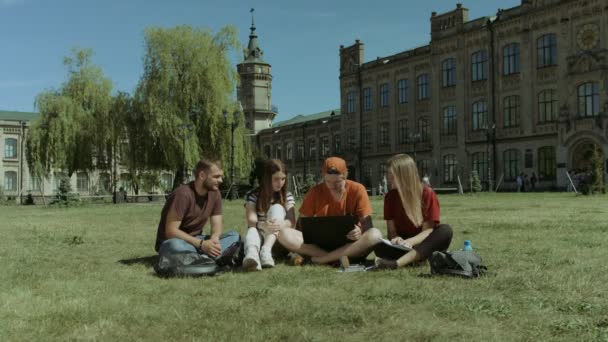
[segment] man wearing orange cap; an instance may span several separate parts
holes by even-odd
[[[322,169],[324,182],[315,186],[308,191],[299,210],[300,217],[353,215],[357,217],[358,221],[347,235],[348,239],[353,241],[332,251],[326,251],[318,246],[311,244],[305,244],[301,232],[294,229],[283,229],[279,235],[279,242],[290,251],[312,257],[312,262],[321,264],[337,261],[343,256],[354,257],[365,257],[382,238],[381,232],[372,226],[371,216],[372,212],[371,205],[365,187],[358,183],[347,179],[348,174],[345,160],[337,157],[330,157],[325,160]]]

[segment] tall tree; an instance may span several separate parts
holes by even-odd
[[[222,114],[225,110],[230,113],[229,121],[237,108],[233,98],[237,75],[228,54],[238,51],[240,45],[238,41],[235,28],[230,26],[223,28],[215,34],[205,29],[196,29],[189,26],[180,26],[173,28],[148,28],[145,32],[144,72],[136,90],[135,99],[138,104],[138,116],[148,130],[149,138],[146,143],[147,163],[154,168],[160,168],[177,170],[176,179],[183,171],[183,154],[190,168],[201,157],[222,159],[227,166],[230,162],[231,142],[230,128]],[[240,178],[248,175],[251,167],[249,142],[242,123],[235,129],[235,174]]]
[[[44,91],[37,96],[36,104],[41,116],[32,124],[27,143],[27,157],[30,169],[34,175],[47,177],[53,168],[65,171],[69,177],[77,170],[90,170],[96,167],[97,157],[105,156],[105,148],[111,141],[110,128],[111,122],[110,113],[112,81],[105,77],[101,69],[91,63],[92,49],[73,48],[71,56],[64,57],[64,64],[68,70],[68,79],[58,90]]]

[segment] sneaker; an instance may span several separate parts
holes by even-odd
[[[292,252],[288,254],[289,262],[289,264],[296,266],[300,266],[304,264],[305,260],[304,261],[304,257],[297,253],[293,252]]]
[[[271,268],[275,266],[275,262],[273,258],[272,257],[272,253],[270,249],[266,248],[261,248],[259,256],[261,261],[261,266],[264,268]]]
[[[398,265],[396,261],[394,260],[385,259],[381,258],[377,258],[376,257],[375,262],[376,269],[381,270],[388,270],[397,269]]]
[[[243,260],[242,266],[245,271],[257,271],[261,270],[261,265],[260,261],[259,256],[256,249],[252,248],[249,248],[245,255],[244,259]]]

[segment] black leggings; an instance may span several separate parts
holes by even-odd
[[[451,227],[446,224],[440,224],[435,227],[428,237],[424,239],[421,243],[413,248],[418,252],[420,260],[425,260],[435,251],[443,251],[447,250],[451,242],[453,233]],[[406,254],[406,252],[389,247],[381,243],[376,248],[374,251],[376,256],[387,259],[397,259]]]

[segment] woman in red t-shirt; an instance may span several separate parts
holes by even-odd
[[[416,261],[427,259],[434,251],[447,249],[452,239],[452,231],[450,225],[440,224],[440,212],[438,200],[433,190],[429,187],[421,183],[415,161],[407,154],[398,154],[389,159],[387,163],[387,176],[391,189],[384,197],[384,217],[387,223],[388,238],[392,243],[408,247],[409,251],[388,247],[384,244],[380,244],[375,251],[377,256],[376,265],[380,268],[392,269],[404,266]]]

